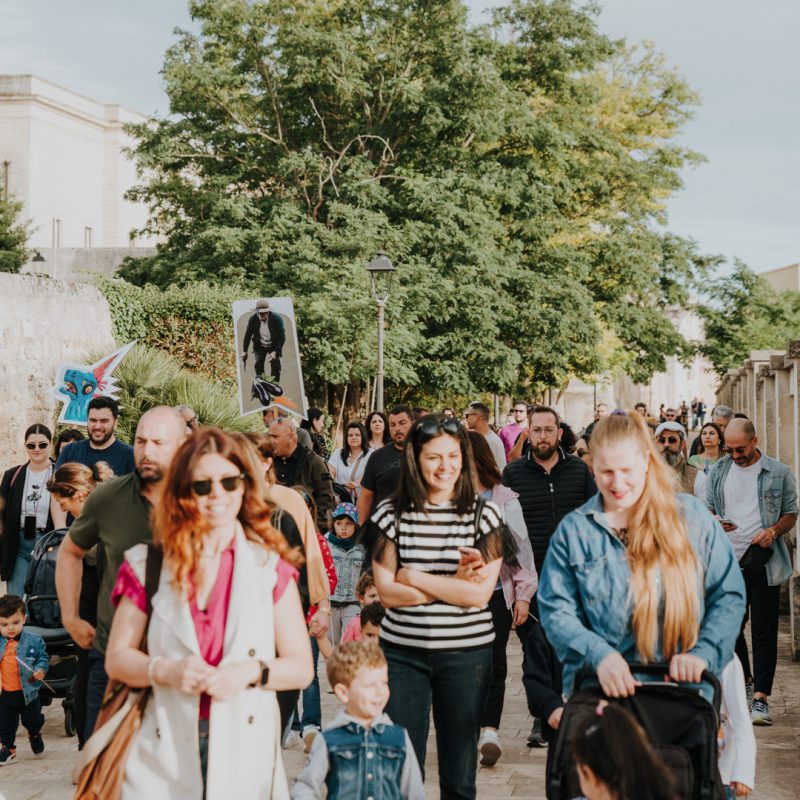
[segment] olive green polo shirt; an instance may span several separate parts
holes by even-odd
[[[137,472],[113,479],[98,486],[89,496],[82,511],[70,529],[69,534],[74,543],[82,549],[87,550],[101,542],[105,552],[106,564],[101,580],[98,600],[96,633],[93,647],[101,653],[105,653],[114,610],[111,600],[111,594],[126,550],[151,539],[150,515],[152,508],[150,503],[142,494],[143,484]]]

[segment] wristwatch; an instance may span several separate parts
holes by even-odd
[[[268,665],[264,662],[259,660],[260,672],[260,677],[254,682],[249,684],[249,688],[265,687],[267,684],[269,679],[270,669]]]

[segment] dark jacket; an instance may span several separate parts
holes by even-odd
[[[19,543],[20,523],[24,491],[29,463],[21,466],[15,466],[5,472],[0,483],[0,580],[8,580],[13,572],[19,549]],[[54,529],[52,518],[48,510],[47,531]]]
[[[328,517],[335,505],[332,478],[325,462],[320,457],[310,450],[298,444],[296,449],[292,456],[297,458],[297,464],[293,484],[302,486],[313,498],[317,508],[317,514],[316,523],[319,530],[327,530],[329,524]]]
[[[518,493],[529,537],[532,545],[537,572],[541,575],[549,541],[562,518],[580,506],[597,492],[596,486],[588,467],[580,458],[565,454],[563,450],[559,450],[559,460],[549,474],[529,455],[507,465],[503,473],[503,483]]]
[[[285,343],[285,326],[283,321],[279,315],[274,312],[270,312],[268,318],[268,327],[272,343],[272,349],[280,359],[282,355],[282,350]],[[248,321],[242,349],[246,353],[252,339],[255,348],[260,348],[260,322],[257,313],[252,315]]]

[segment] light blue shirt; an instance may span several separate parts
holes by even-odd
[[[631,575],[625,547],[613,532],[604,514],[602,497],[599,493],[564,518],[551,539],[541,576],[538,601],[542,624],[563,668],[564,693],[571,694],[576,675],[585,670],[593,672],[608,654],[618,651],[628,662],[641,661],[632,627]],[[675,499],[682,507],[687,523],[689,537],[697,555],[701,571],[698,582],[700,625],[697,644],[689,652],[705,660],[710,672],[718,677],[726,663],[731,659],[745,610],[745,587],[733,550],[721,526],[694,496],[679,493]],[[656,660],[664,660],[659,642]]]

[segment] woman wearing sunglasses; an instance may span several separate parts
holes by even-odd
[[[476,497],[471,445],[465,430],[457,420],[438,415],[426,415],[415,422],[407,438],[396,495],[380,504],[370,520],[374,539],[373,566],[375,581],[386,615],[381,630],[381,643],[388,661],[391,696],[387,710],[394,723],[407,728],[420,765],[424,765],[430,709],[436,726],[440,792],[443,798],[474,798],[479,724],[491,678],[493,627],[488,602],[497,583],[504,543],[502,516],[496,504]]]
[[[53,469],[51,457],[52,434],[46,426],[35,423],[26,430],[24,440],[25,451],[28,459],[26,463],[13,467],[5,472],[0,483],[0,576],[7,584],[7,593],[22,596],[29,566],[37,539],[54,527],[50,513],[50,494],[46,486]]]
[[[127,552],[112,596],[119,601],[105,657],[108,675],[135,687],[152,686],[153,693],[126,763],[122,798],[162,797],[227,798],[289,798],[281,755],[276,690],[303,688],[311,679],[311,654],[296,583],[297,571],[287,562],[295,557],[271,522],[260,468],[247,441],[213,428],[202,428],[184,441],[170,466],[161,499],[154,508],[153,534],[163,553],[163,564],[148,626],[144,587],[148,548],[140,544]],[[146,631],[148,654],[138,648]]]

